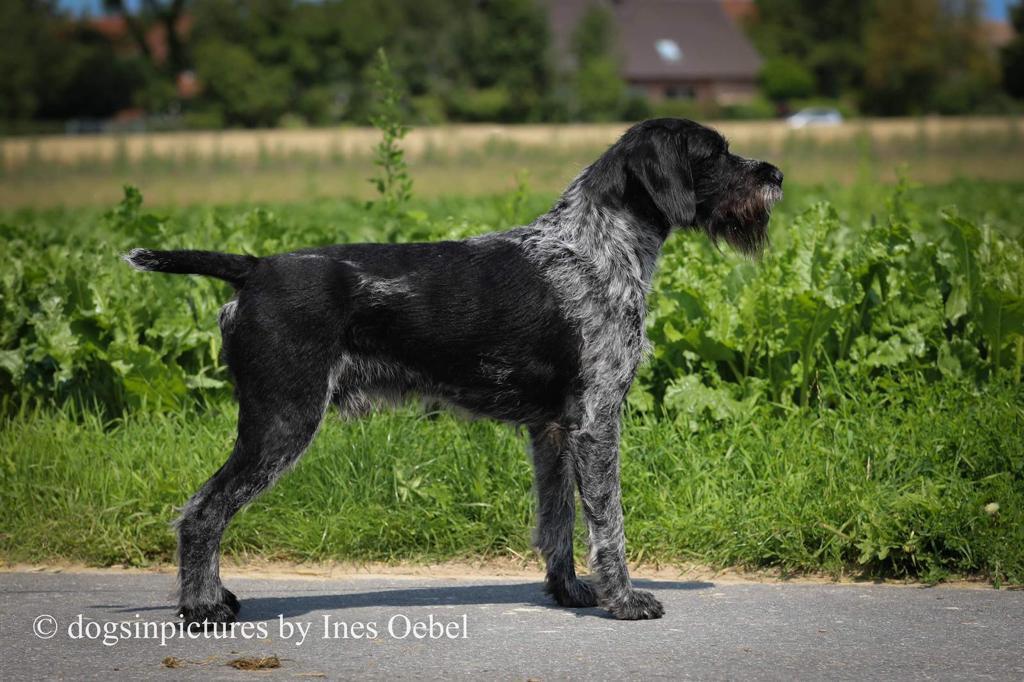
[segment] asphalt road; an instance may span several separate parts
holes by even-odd
[[[242,599],[244,628],[237,625],[233,639],[184,639],[172,621],[172,575],[103,573],[0,573],[0,679],[11,680],[63,677],[77,679],[409,678],[538,679],[694,678],[699,679],[1024,679],[1024,591],[886,586],[637,581],[664,601],[668,613],[659,621],[618,622],[597,609],[568,610],[551,607],[539,583],[519,578],[438,580],[387,577],[329,580],[236,578],[225,582]],[[236,658],[277,656],[281,667],[263,672],[239,671],[227,665]],[[174,656],[179,667],[167,668],[162,661]]]

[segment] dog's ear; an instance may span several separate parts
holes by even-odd
[[[696,203],[690,165],[687,155],[687,136],[681,131],[655,129],[649,131],[625,159],[626,172],[638,181],[655,207],[660,211],[669,227],[683,227],[691,225],[695,217]]]

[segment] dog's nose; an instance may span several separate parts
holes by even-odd
[[[770,165],[768,175],[771,181],[780,186],[783,184],[784,175],[782,171],[776,167]]]

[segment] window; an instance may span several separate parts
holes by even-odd
[[[696,96],[696,89],[690,85],[672,85],[665,88],[664,94],[667,99],[680,100],[693,100]]]
[[[683,58],[683,52],[675,41],[670,39],[660,39],[655,42],[655,48],[662,60],[666,62],[673,63],[680,62]]]

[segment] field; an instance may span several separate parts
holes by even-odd
[[[622,455],[629,555],[634,562],[683,562],[929,580],[971,575],[999,583],[1024,583],[1024,174],[1020,122],[991,121],[958,129],[904,128],[888,134],[862,127],[829,139],[739,127],[729,133],[737,152],[770,158],[787,172],[787,195],[772,220],[773,247],[759,263],[717,250],[692,234],[675,235],[666,248],[650,301],[648,333],[656,349],[630,393]],[[560,187],[615,134],[612,128],[578,129],[556,145],[545,131],[519,131],[513,143],[486,138],[431,145],[426,131],[411,145],[415,200],[397,216],[366,208],[372,162],[356,149],[289,151],[164,155],[155,141],[148,152],[52,158],[43,140],[25,154],[5,143],[0,209],[0,247],[6,258],[0,278],[0,419],[0,557],[10,560],[148,564],[173,560],[172,511],[221,463],[231,445],[234,408],[218,354],[217,311],[230,292],[209,280],[140,275],[123,266],[116,256],[131,246],[216,248],[260,254],[337,241],[451,239],[522,223],[548,208]],[[224,540],[228,554],[297,560],[411,560],[529,555],[530,473],[522,435],[508,427],[409,408],[350,424],[331,419],[295,473],[237,517]],[[123,179],[143,188],[120,190]]]
[[[346,198],[368,199],[375,191],[365,179],[373,173],[372,148],[379,136],[373,129],[343,128],[326,130],[237,131],[114,136],[50,137],[0,140],[0,207],[109,206],[120,199],[120,187],[127,182],[143,187],[150,206],[174,206],[240,202],[291,202]],[[867,180],[896,181],[903,166],[910,166],[914,180],[933,183],[960,179],[1021,180],[1024,175],[1019,159],[1024,153],[1024,118],[954,119],[866,119],[840,127],[792,131],[781,122],[723,122],[717,126],[731,139],[734,149],[747,156],[772,159],[785,169],[790,184],[851,183]],[[413,130],[404,143],[419,197],[484,196],[511,191],[516,175],[525,171],[532,191],[557,194],[581,167],[598,156],[624,129],[623,124],[505,126],[480,124]]]

